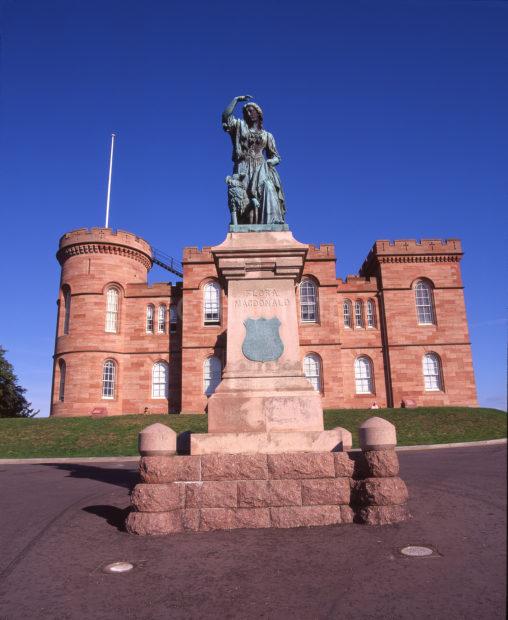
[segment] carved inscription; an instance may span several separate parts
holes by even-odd
[[[242,308],[263,307],[272,308],[289,306],[290,302],[289,298],[285,296],[280,296],[278,291],[276,289],[268,288],[262,289],[250,289],[244,292],[243,297],[235,300],[234,305],[235,308]]]

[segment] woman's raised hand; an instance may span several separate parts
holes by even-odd
[[[249,101],[247,100],[252,99],[254,98],[250,95],[243,95],[241,96],[237,96],[236,99],[238,101]]]

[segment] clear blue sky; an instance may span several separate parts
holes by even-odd
[[[184,245],[212,245],[224,239],[228,217],[224,179],[231,169],[229,140],[220,127],[220,112],[234,95],[252,93],[264,109],[266,128],[274,133],[283,159],[279,169],[287,197],[288,222],[298,240],[311,243],[336,242],[338,277],[357,271],[375,239],[461,237],[466,252],[462,265],[480,404],[504,408],[506,401],[506,223],[508,118],[508,2],[489,0],[358,0],[252,2],[136,0],[1,0],[0,170],[2,215],[0,340],[35,406],[48,415],[59,267],[55,257],[59,236],[72,228],[103,225],[110,132],[118,132],[113,182],[111,225],[134,232],[178,259]],[[151,280],[167,280],[166,272],[153,270]]]

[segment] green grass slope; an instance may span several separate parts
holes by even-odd
[[[99,456],[129,456],[137,454],[137,433],[148,425],[157,422],[165,423],[177,432],[188,431],[198,433],[207,432],[207,415],[131,415],[93,419],[89,417],[77,418],[0,419],[0,458],[72,457]],[[325,429],[341,426],[352,432],[354,443],[357,447],[357,428],[365,420],[373,415],[378,415],[392,422],[397,428],[399,445],[409,445],[463,442],[507,437],[507,414],[494,409],[446,407],[436,408],[362,410],[325,410]]]

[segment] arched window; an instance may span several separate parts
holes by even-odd
[[[432,291],[430,284],[420,280],[415,284],[415,297],[418,323],[422,325],[430,324],[434,324],[435,320],[435,315],[433,306]]]
[[[60,358],[59,363],[59,371],[60,375],[59,380],[59,398],[58,396],[60,402],[64,402],[65,392],[66,369],[66,364],[64,360]]]
[[[347,328],[351,328],[352,326],[352,305],[350,300],[346,299],[343,303],[343,315],[344,327]]]
[[[214,393],[221,380],[222,368],[221,360],[215,356],[211,356],[204,359],[203,372],[204,393],[208,396]]]
[[[103,365],[102,382],[102,399],[115,399],[116,381],[116,363],[112,360],[106,360]]]
[[[441,367],[441,363],[438,355],[434,353],[429,353],[424,356],[422,361],[424,382],[425,391],[442,391],[443,387]]]
[[[375,304],[374,300],[368,298],[367,303],[367,327],[370,328],[375,328],[376,326],[376,319]]]
[[[300,306],[301,322],[318,322],[318,296],[316,283],[306,277],[300,284]]]
[[[155,309],[153,305],[149,304],[146,309],[146,333],[153,333],[154,329],[154,311]]]
[[[361,300],[357,300],[356,302],[355,300],[355,327],[358,328],[363,328],[364,326],[363,309],[363,304]]]
[[[71,302],[71,293],[70,289],[67,285],[64,290],[64,309],[65,313],[64,316],[64,320],[63,333],[68,335],[69,331],[70,318]]]
[[[204,321],[205,325],[214,324],[220,324],[220,286],[215,282],[208,282],[204,287],[203,291],[204,299]]]
[[[360,356],[355,361],[354,367],[356,391],[357,394],[369,394],[374,393],[373,384],[372,361],[366,356]]]
[[[111,333],[117,333],[118,329],[118,318],[119,298],[119,294],[117,288],[112,287],[107,290],[106,297],[106,316],[105,331]]]
[[[152,368],[152,398],[157,399],[168,399],[169,370],[167,362],[159,361],[154,364]]]
[[[317,391],[321,391],[322,384],[321,377],[321,361],[318,355],[313,354],[309,354],[304,357],[303,366],[305,376],[309,380],[313,387]]]
[[[177,330],[177,325],[178,319],[177,308],[174,306],[170,306],[170,332],[174,334]]]
[[[164,305],[160,305],[158,309],[158,333],[165,333],[166,329],[166,308]]]

